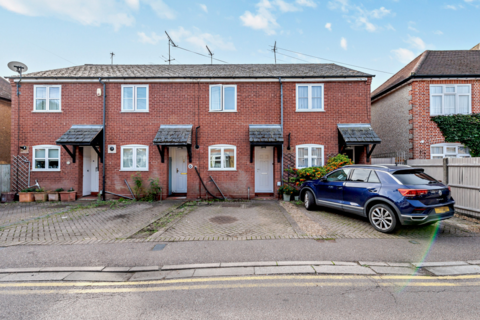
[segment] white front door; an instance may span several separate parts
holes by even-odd
[[[187,170],[188,160],[187,151],[186,147],[182,148],[170,148],[172,155],[172,166],[171,170],[172,176],[172,193],[187,193]]]
[[[92,190],[91,189],[91,148],[89,147],[84,147],[83,150],[83,195],[90,195]]]
[[[94,151],[92,147],[84,147],[83,150],[83,195],[89,195],[93,192],[99,192],[99,182],[98,159],[98,154]]]
[[[273,193],[273,147],[255,147],[255,192],[260,193]]]

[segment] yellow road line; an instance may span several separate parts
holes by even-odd
[[[224,289],[260,288],[298,287],[356,287],[377,286],[377,283],[369,282],[283,282],[281,283],[262,283],[228,284],[206,285],[165,286],[132,288],[110,288],[88,289],[52,290],[18,290],[0,291],[0,295],[11,295],[68,294],[87,294],[110,293],[139,293],[191,290]],[[475,286],[480,286],[480,282],[452,283],[454,282],[423,282],[419,283],[410,283],[406,286],[413,287],[452,287]],[[396,286],[403,286],[404,283],[387,282],[379,284],[383,286],[391,287]]]
[[[100,286],[128,286],[145,285],[168,284],[187,283],[210,282],[233,281],[250,281],[273,280],[318,280],[322,279],[331,280],[364,280],[368,279],[381,280],[403,280],[407,281],[426,280],[465,280],[480,279],[480,275],[445,276],[433,277],[435,276],[422,276],[400,275],[376,276],[348,275],[290,275],[280,276],[245,276],[221,277],[199,278],[174,279],[168,280],[143,281],[121,282],[22,282],[0,283],[0,288],[7,287],[84,287],[89,286],[93,287]]]

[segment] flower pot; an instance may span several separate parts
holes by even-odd
[[[290,202],[291,195],[283,194],[283,200],[288,202],[289,200]]]
[[[71,201],[70,198],[70,192],[66,191],[61,191],[63,192],[59,192],[60,198],[62,202],[67,202]]]
[[[299,196],[294,196],[294,200],[297,201],[299,200]]]
[[[61,200],[59,198],[59,194],[56,192],[52,192],[48,193],[48,201],[57,201]]]
[[[19,195],[19,201],[22,202],[33,202],[35,200],[33,192],[20,192]]]
[[[76,201],[76,191],[72,191],[67,193],[69,193],[70,200],[68,201]]]
[[[47,201],[48,197],[46,192],[34,192],[34,197],[36,202],[43,202]]]
[[[15,197],[15,192],[6,192],[1,194],[1,201],[2,203],[13,202]]]

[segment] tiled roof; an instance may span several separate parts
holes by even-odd
[[[193,125],[161,125],[154,139],[153,143],[156,145],[190,145],[192,142],[192,129]]]
[[[371,127],[371,124],[338,124],[337,126],[347,146],[348,145],[352,145],[371,144],[371,143],[376,144],[380,144],[381,140]]]
[[[236,78],[289,77],[371,77],[371,75],[358,71],[334,64],[235,64],[201,65],[103,65],[86,64],[80,66],[36,72],[24,74],[22,78],[92,78],[107,77],[130,78]],[[18,76],[12,76],[13,79]]]
[[[0,78],[0,98],[11,100],[11,91],[12,89],[10,83],[6,80],[1,77]]]
[[[100,125],[74,125],[56,141],[57,144],[64,145],[86,145],[91,144],[101,132],[104,126]]]
[[[372,98],[387,92],[397,84],[411,76],[412,74],[416,77],[420,78],[423,76],[436,76],[440,77],[457,76],[468,76],[470,75],[478,77],[480,74],[480,50],[457,50],[455,51],[426,51],[422,53],[375,90],[372,94]]]
[[[265,124],[263,125],[249,125],[249,141],[252,143],[264,143],[271,142],[277,143],[284,142],[282,129],[281,125],[269,125]]]

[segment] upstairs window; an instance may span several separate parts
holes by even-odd
[[[209,170],[219,170],[221,171],[236,170],[236,147],[231,145],[215,145],[209,147]]]
[[[323,160],[324,148],[322,145],[308,144],[300,145],[296,146],[296,168],[300,169],[310,167],[318,167],[323,166]]]
[[[296,112],[303,112],[324,111],[324,88],[323,84],[296,84]]]
[[[148,112],[149,108],[148,101],[148,85],[122,85],[122,112]]]
[[[430,114],[433,116],[438,115],[461,114],[467,114],[471,113],[471,85],[430,85]]]
[[[57,85],[53,86],[34,86],[34,112],[61,112],[61,86]]]
[[[467,157],[467,158],[471,157],[468,148],[462,145],[456,144],[450,144],[446,143],[444,144],[437,144],[431,146],[431,159],[454,158],[463,158]]]
[[[237,90],[236,85],[210,85],[210,94],[209,103],[211,112],[236,112],[237,108]]]
[[[127,145],[121,147],[121,171],[148,171],[148,146],[140,145]]]
[[[42,145],[40,146],[35,146],[31,149],[33,149],[33,171],[60,171],[60,147],[51,145]]]

